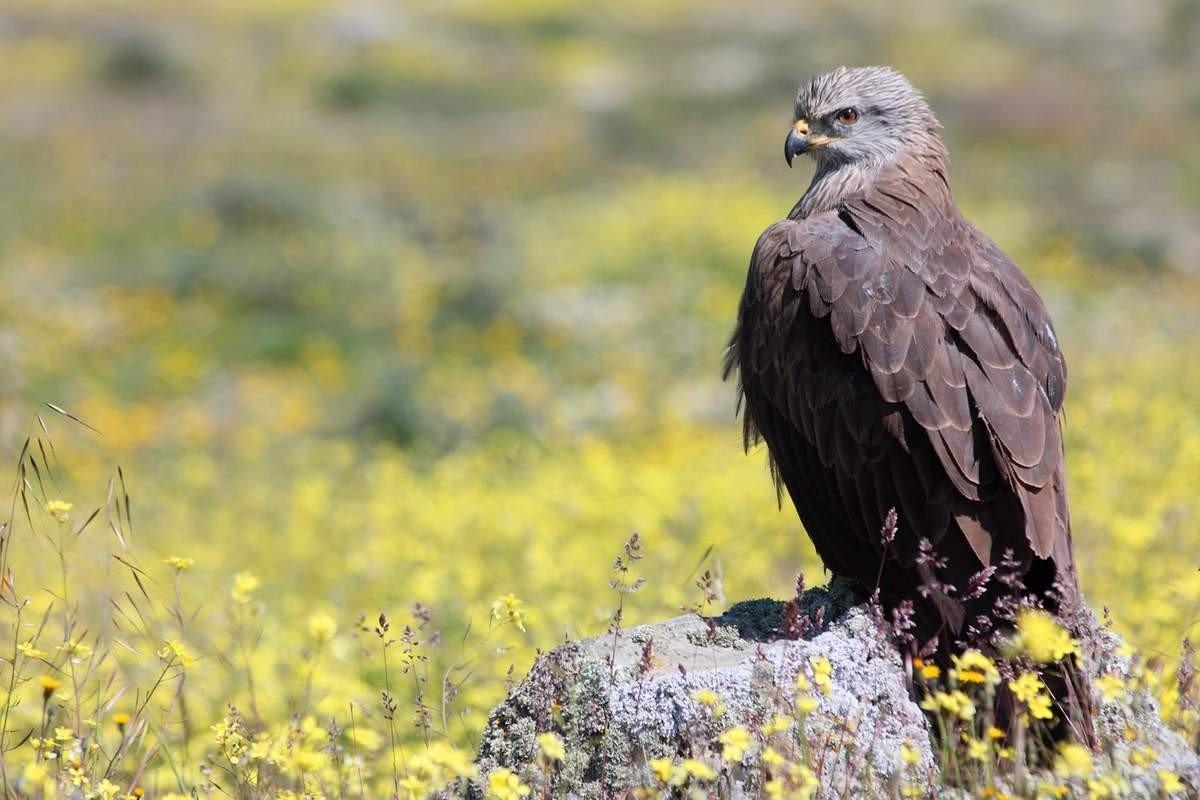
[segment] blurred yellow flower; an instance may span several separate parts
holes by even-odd
[[[40,675],[37,680],[42,690],[43,696],[47,698],[62,686],[62,682],[58,679],[52,676],[46,675]]]
[[[764,723],[761,729],[764,735],[769,736],[779,733],[785,733],[790,730],[794,721],[785,715],[776,713],[771,719]]]
[[[707,688],[701,688],[694,691],[691,695],[691,699],[700,704],[708,708],[712,711],[714,717],[722,716],[725,708],[723,699],[715,692]]]
[[[1126,687],[1126,682],[1122,677],[1114,673],[1107,673],[1093,680],[1093,684],[1100,693],[1104,703],[1111,703],[1117,700],[1124,694]]]
[[[655,777],[662,782],[668,782],[674,771],[675,767],[672,761],[667,758],[655,758],[648,761],[648,766]]]
[[[1078,644],[1062,626],[1048,613],[1042,610],[1025,608],[1018,613],[1016,633],[1011,644],[1013,650],[1028,657],[1037,663],[1051,663],[1079,653]]]
[[[408,775],[399,781],[399,785],[401,796],[404,800],[422,800],[427,794],[429,789],[428,782],[424,779],[416,775]]]
[[[177,663],[182,666],[188,666],[195,662],[197,659],[181,641],[172,639],[170,640],[165,640],[156,653],[160,659],[164,661]]]
[[[813,675],[814,673],[813,682],[823,695],[829,695],[832,689],[832,683],[831,679],[833,668],[829,659],[824,656],[818,656],[812,660]]]
[[[522,783],[518,775],[506,768],[500,768],[491,772],[488,777],[487,800],[518,800],[530,794],[530,787]]]
[[[173,555],[163,559],[163,562],[177,572],[181,572],[189,570],[194,564],[194,559],[189,557],[182,557]]]
[[[960,689],[949,692],[941,691],[934,692],[928,695],[921,701],[920,708],[935,713],[944,711],[952,717],[962,720],[968,720],[973,718],[976,712],[976,707],[973,701],[964,693]]]
[[[92,647],[75,640],[68,640],[58,646],[58,650],[66,655],[73,661],[77,663],[87,659],[92,655],[93,651]]]
[[[32,638],[28,641],[17,645],[17,651],[27,658],[39,660],[45,658],[47,654],[43,651],[35,647]]]
[[[112,715],[112,721],[119,727],[125,727],[131,720],[130,714],[123,712],[118,712]]]
[[[900,753],[902,762],[909,765],[915,765],[919,763],[921,759],[921,752],[909,744],[908,740],[901,744]]]
[[[113,800],[122,789],[117,785],[105,778],[96,786],[95,792],[94,796],[106,800]]]
[[[1168,794],[1173,794],[1185,791],[1186,787],[1178,775],[1168,770],[1159,770],[1158,777],[1162,791]]]
[[[752,737],[748,730],[741,726],[734,726],[723,732],[718,739],[722,746],[722,756],[726,761],[739,762],[744,758],[753,741]]]
[[[973,760],[982,761],[987,760],[990,752],[990,742],[985,739],[978,739],[971,737],[967,737],[966,741],[967,747],[967,757]]]
[[[69,519],[70,511],[74,508],[72,503],[59,500],[51,500],[46,503],[44,507],[45,511],[60,523],[66,523]]]
[[[1016,698],[1026,706],[1031,716],[1037,719],[1053,719],[1052,699],[1046,690],[1040,677],[1036,673],[1026,672],[1019,675],[1017,679],[1008,681],[1008,686]]]
[[[923,679],[928,680],[937,680],[941,675],[941,668],[935,664],[924,663],[920,668],[920,674]]]
[[[519,631],[526,632],[524,603],[513,594],[509,593],[501,596],[494,601],[491,608],[491,616],[493,620],[500,622],[511,622]]]
[[[41,762],[34,761],[28,763],[22,771],[22,781],[33,787],[41,787],[42,782],[46,780],[49,776],[47,769]]]
[[[253,593],[260,587],[260,581],[256,576],[248,572],[239,572],[234,576],[234,580],[231,592],[231,596],[234,602],[238,604],[248,604],[253,598]]]
[[[317,642],[322,644],[331,640],[337,632],[337,622],[330,614],[319,612],[310,616],[308,622],[308,628],[309,636]]]
[[[384,740],[381,734],[370,728],[358,725],[351,731],[350,738],[356,745],[367,750],[374,750],[381,746]]]
[[[960,655],[953,656],[953,677],[960,683],[973,683],[994,686],[1000,682],[1000,676],[995,664],[991,659],[977,650],[968,650]]]
[[[1064,742],[1059,745],[1054,761],[1053,769],[1056,774],[1066,777],[1087,777],[1093,772],[1093,763],[1090,751],[1082,745],[1071,742]]]
[[[546,732],[538,735],[536,740],[541,752],[549,761],[556,762],[560,762],[564,760],[566,756],[565,746],[561,738],[556,734],[552,732]]]
[[[716,772],[707,764],[696,759],[689,758],[681,762],[680,769],[683,775],[701,781],[710,781],[716,779]]]

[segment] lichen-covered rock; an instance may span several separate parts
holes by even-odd
[[[655,784],[650,762],[658,758],[704,760],[720,764],[720,734],[734,725],[757,731],[779,712],[793,714],[798,674],[815,708],[805,714],[803,739],[821,798],[893,796],[901,781],[909,788],[934,786],[937,769],[928,720],[913,698],[908,669],[851,584],[835,580],[829,587],[806,591],[796,607],[768,599],[739,603],[716,619],[686,616],[561,646],[537,660],[526,679],[492,712],[477,755],[482,776],[506,766],[558,796],[613,797],[628,789]],[[1121,702],[1101,705],[1096,724],[1106,755],[1135,797],[1159,797],[1158,770],[1168,769],[1200,788],[1200,757],[1161,722],[1154,700],[1137,689]],[[1085,640],[1085,652],[1095,674],[1129,675],[1130,665],[1115,635],[1098,629]],[[759,796],[762,771],[747,765],[728,768],[728,758],[712,785],[717,796],[737,798]],[[566,743],[566,759],[552,768],[538,758],[537,734],[555,731]],[[820,690],[818,672],[831,671],[827,692]],[[902,746],[908,745],[909,762],[901,760]]]

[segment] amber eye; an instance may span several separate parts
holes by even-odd
[[[858,121],[859,115],[856,109],[849,107],[837,111],[837,120],[842,124],[847,125],[851,125]]]

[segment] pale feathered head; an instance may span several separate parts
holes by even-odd
[[[807,153],[820,163],[830,166],[842,163],[884,163],[905,152],[942,147],[937,132],[941,127],[922,95],[899,73],[887,67],[839,67],[809,81],[798,89],[795,106],[795,123],[785,142],[785,156],[790,167],[794,156]]]

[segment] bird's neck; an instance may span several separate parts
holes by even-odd
[[[835,163],[831,162],[820,163],[807,190],[791,211],[788,218],[799,219],[823,212],[836,210],[846,198],[865,193],[874,185],[902,176],[909,178],[931,177],[936,179],[929,182],[930,187],[943,187],[948,195],[945,164],[945,151],[938,141],[937,146],[902,154],[894,158],[879,161]]]

